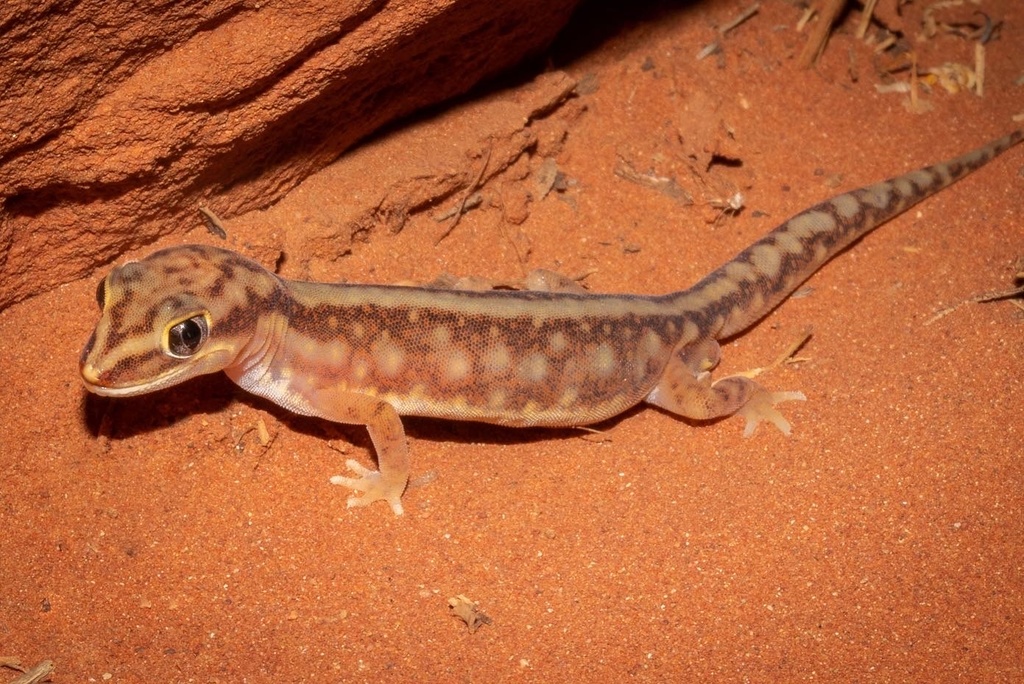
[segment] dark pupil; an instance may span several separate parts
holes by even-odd
[[[96,294],[96,299],[99,306],[102,311],[105,301],[105,278],[98,283]]]
[[[184,321],[172,327],[169,334],[169,342],[170,350],[175,354],[182,356],[187,356],[195,353],[203,340],[204,334],[204,326],[195,317]]]

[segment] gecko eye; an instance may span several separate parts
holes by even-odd
[[[198,314],[171,326],[168,331],[166,345],[168,354],[178,358],[188,358],[195,354],[207,339],[209,334],[208,324],[204,314]]]
[[[96,299],[98,304],[101,311],[104,308],[106,296],[106,290],[105,286],[106,282],[106,278],[100,280],[97,287],[96,292]]]

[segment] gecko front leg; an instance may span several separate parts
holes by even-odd
[[[407,441],[399,415],[393,406],[387,402],[364,394],[328,389],[317,390],[309,398],[323,418],[346,424],[361,424],[366,426],[377,456],[378,470],[368,469],[353,459],[346,460],[346,465],[357,477],[332,476],[330,483],[346,486],[363,494],[350,497],[347,502],[348,507],[365,506],[377,500],[385,500],[397,516],[403,513],[401,498],[408,484],[410,467]]]
[[[712,382],[710,371],[717,365],[721,355],[720,344],[711,338],[681,346],[675,351],[665,368],[657,385],[645,398],[646,402],[687,418],[698,420],[709,420],[736,414],[746,418],[744,437],[750,437],[762,421],[769,421],[787,436],[792,432],[790,424],[775,407],[780,402],[807,399],[802,392],[771,392],[750,378],[739,375],[727,376]]]

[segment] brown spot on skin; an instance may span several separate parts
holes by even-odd
[[[450,344],[451,338],[451,333],[447,327],[435,327],[431,334],[433,344],[437,348],[445,348]]]
[[[507,346],[503,344],[495,344],[486,350],[482,357],[484,367],[488,372],[497,373],[505,370],[510,366],[511,360],[511,355]]]

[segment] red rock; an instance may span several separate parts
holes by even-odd
[[[71,10],[19,0],[0,9],[0,92],[5,93],[0,104],[0,309],[26,297],[73,280],[122,252],[199,221],[197,207],[215,196],[222,218],[273,204],[300,181],[387,122],[461,93],[545,47],[568,18],[577,0],[525,0],[421,2],[270,2],[257,6],[236,1],[174,2],[125,11],[124,5],[74,5]]]

